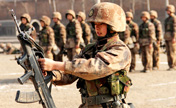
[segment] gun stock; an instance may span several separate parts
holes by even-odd
[[[52,98],[50,89],[47,85],[51,80],[53,76],[53,73],[51,72],[47,72],[47,76],[43,76],[42,71],[38,62],[38,58],[44,58],[43,49],[26,33],[21,31],[21,30],[17,22],[17,18],[13,10],[14,9],[10,10],[12,17],[17,28],[19,34],[17,37],[22,47],[23,51],[23,56],[18,58],[17,61],[17,63],[23,67],[25,71],[25,74],[19,78],[18,79],[18,80],[20,84],[24,84],[28,79],[31,79],[35,88],[35,90],[36,91],[27,93],[28,92],[23,93],[19,91],[17,91],[16,98],[16,102],[23,103],[28,103],[37,102],[37,101],[42,104],[43,108],[56,108],[56,107]]]

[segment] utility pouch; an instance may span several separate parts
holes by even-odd
[[[126,75],[126,71],[124,70],[120,70],[122,71],[119,71],[110,76],[109,75],[108,82],[109,83],[111,90],[111,95],[119,95],[124,94],[124,95],[128,92],[130,87],[132,84],[131,79]]]

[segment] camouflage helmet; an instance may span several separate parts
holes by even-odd
[[[132,19],[133,19],[133,15],[132,12],[128,12],[130,11],[126,12],[126,17],[128,17]]]
[[[155,10],[151,10],[150,13],[150,15],[155,17],[156,19],[158,16],[158,15],[156,11]]]
[[[124,12],[122,8],[116,4],[108,2],[100,2],[102,3],[98,3],[94,5],[90,11],[88,16],[88,20],[87,21],[91,23],[96,22],[104,23],[110,26],[113,31],[118,32],[125,31],[126,27],[126,17]]]
[[[149,12],[145,11],[143,11],[141,15],[141,19],[143,17],[147,17],[145,18],[150,19],[150,15]]]
[[[46,25],[48,26],[48,24],[49,26],[51,21],[50,18],[46,16],[42,16],[40,20],[41,22],[42,20],[45,24]]]
[[[0,43],[0,47],[3,48],[5,47],[5,44],[4,43]]]
[[[23,15],[22,13],[21,19],[23,18],[27,18],[26,19],[28,23],[31,21],[31,18],[29,14],[25,13]]]
[[[169,5],[166,7],[166,11],[169,11],[173,13],[175,12],[175,8],[174,5]]]
[[[7,43],[6,46],[6,47],[10,48],[8,47],[12,47],[12,44],[11,43]]]
[[[85,13],[80,11],[77,13],[78,14],[76,15],[81,17],[84,22],[86,18],[86,17]]]
[[[62,17],[60,13],[61,12],[53,12],[52,17],[53,18],[58,18],[60,21],[62,18]]]
[[[74,17],[72,18],[75,18],[75,12],[72,10],[67,10],[66,14],[66,18],[68,14],[70,14]]]

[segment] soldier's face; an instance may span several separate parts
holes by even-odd
[[[172,13],[169,11],[167,11],[167,14],[170,15]]]
[[[150,17],[151,19],[155,19],[155,18],[152,14]]]
[[[79,16],[77,16],[77,20],[80,22],[82,22],[82,18]]]
[[[106,36],[107,32],[107,24],[101,23],[94,23],[95,25],[95,29],[97,36],[103,37]]]
[[[22,24],[26,24],[27,22],[26,18],[22,18],[21,20]]]
[[[143,20],[141,21],[145,21],[143,22],[147,21],[147,18],[145,17],[140,18]]]
[[[41,26],[44,27],[45,25],[43,21],[40,21]]]
[[[57,18],[53,18],[53,22],[55,23],[59,21],[58,20]]]
[[[131,21],[131,18],[130,17],[126,17],[126,21]]]
[[[69,14],[68,13],[67,18],[69,21],[73,19],[73,16]]]

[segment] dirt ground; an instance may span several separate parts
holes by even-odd
[[[161,54],[160,59],[160,70],[156,71],[153,71],[149,73],[142,73],[139,71],[143,69],[140,58],[141,57],[137,56],[137,61],[136,72],[130,73],[129,74],[129,75],[133,82],[133,85],[130,90],[127,97],[127,102],[130,102],[134,104],[136,108],[176,108],[176,71],[166,71],[168,68],[166,55],[165,54]],[[30,83],[25,83],[24,85],[20,85],[17,81],[16,79],[21,76],[23,75],[24,71],[16,62],[14,59],[16,55],[6,55],[0,54],[0,108],[42,108],[41,104],[36,103],[28,104],[24,104],[16,103],[15,100],[16,92],[17,90],[26,91],[33,91],[34,89],[32,84]],[[78,90],[76,88],[76,83],[71,84],[73,85],[61,86],[53,86],[52,93],[53,98],[57,108],[78,108],[79,104],[81,103],[80,94]]]

